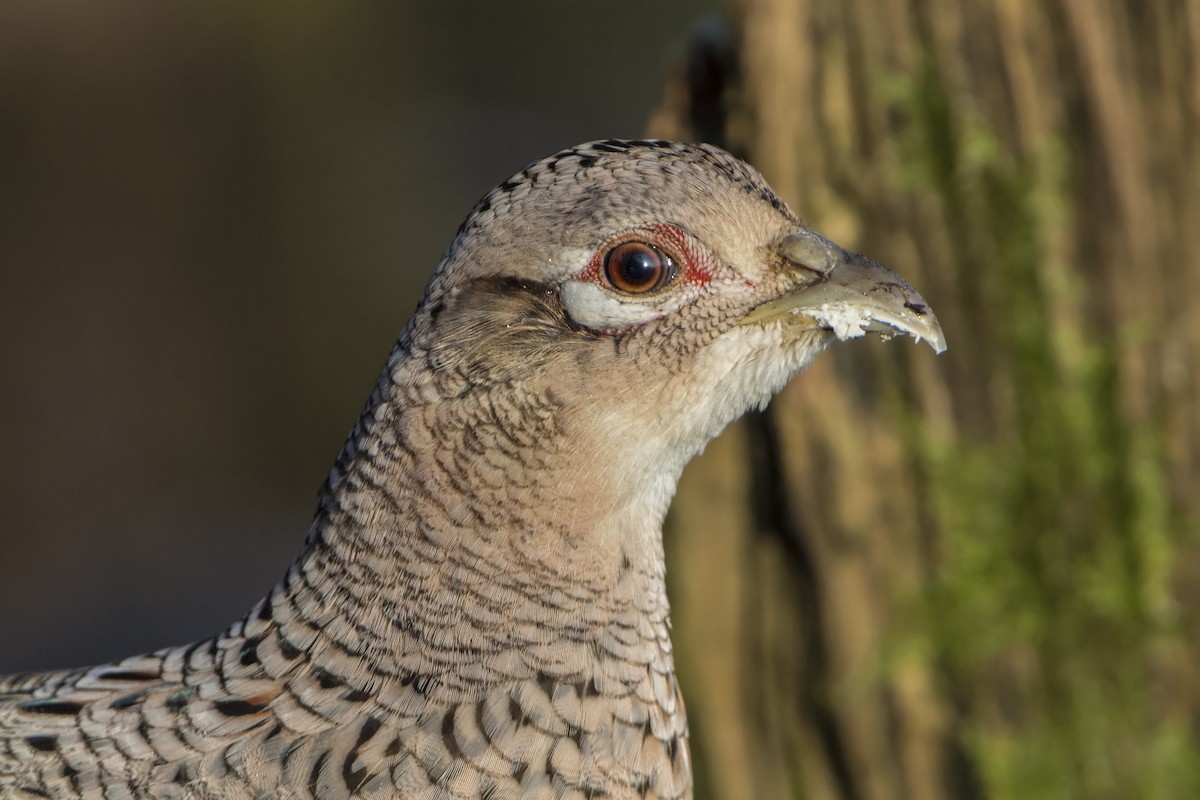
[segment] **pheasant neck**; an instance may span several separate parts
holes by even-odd
[[[666,504],[657,491],[631,496],[628,477],[602,474],[581,464],[604,463],[574,434],[587,429],[546,395],[497,391],[469,393],[447,402],[418,383],[377,393],[337,464],[304,553],[269,602],[283,634],[319,668],[350,684],[386,694],[388,686],[417,684],[450,700],[473,696],[486,686],[543,676],[572,681],[643,682],[648,672],[672,675],[660,523]]]

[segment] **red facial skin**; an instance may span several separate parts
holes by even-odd
[[[706,286],[712,278],[711,256],[696,244],[688,234],[678,227],[667,223],[655,223],[650,225],[632,230],[608,241],[596,251],[588,265],[579,273],[578,280],[612,288],[603,270],[605,258],[612,249],[625,242],[634,241],[644,242],[657,248],[675,264],[676,273],[673,279],[658,291],[677,286]]]

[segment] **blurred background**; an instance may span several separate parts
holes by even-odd
[[[0,3],[0,451],[0,503],[9,510],[0,532],[0,607],[16,611],[0,615],[0,672],[80,665],[212,634],[254,602],[280,577],[302,542],[322,483],[427,279],[463,219],[482,194],[532,161],[582,140],[643,134],[672,55],[683,48],[692,21],[716,2],[615,3],[595,11],[563,4],[429,4],[305,2],[274,8],[248,3],[32,2]]]
[[[1172,798],[1200,796],[1200,6],[1189,2],[814,0],[576,4],[469,4],[417,9],[394,3],[297,3],[278,13],[246,3],[14,2],[0,5],[0,487],[0,673],[86,664],[213,634],[259,598],[299,549],[320,485],[431,269],[475,199],[528,162],[581,140],[646,134],[715,141],[752,161],[812,227],[906,275],[939,312],[951,349],[939,358],[906,342],[859,341],[834,348],[767,409],[736,424],[686,471],[667,537],[678,666],[691,722],[700,798]]]

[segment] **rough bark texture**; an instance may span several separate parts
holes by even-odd
[[[736,425],[684,474],[668,541],[679,668],[690,710],[699,796],[876,800],[896,798],[1181,797],[1200,793],[1197,512],[1200,508],[1200,133],[1200,6],[1183,2],[986,0],[933,6],[902,0],[731,0],[728,20],[699,25],[650,126],[654,135],[712,140],[751,160],[813,228],[908,275],[938,310],[951,348],[941,359],[900,342],[843,345],[792,383],[767,412]]]

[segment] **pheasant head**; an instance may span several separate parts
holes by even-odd
[[[428,401],[462,410],[453,430],[474,426],[490,435],[524,431],[536,452],[524,458],[497,457],[494,437],[484,444],[494,454],[460,458],[455,469],[463,476],[491,457],[522,481],[491,500],[545,508],[553,521],[571,520],[575,543],[599,536],[602,552],[616,559],[638,531],[655,540],[682,467],[723,427],[750,408],[760,407],[831,342],[869,332],[910,335],[941,352],[945,341],[933,311],[905,281],[867,258],[846,251],[803,226],[754,169],[715,146],[611,140],[581,145],[535,163],[488,194],[470,214],[439,266],[381,384],[380,399],[403,394],[402,407]],[[488,425],[477,413],[484,397],[489,405],[512,410]],[[553,429],[536,429],[542,417],[553,421]]]

